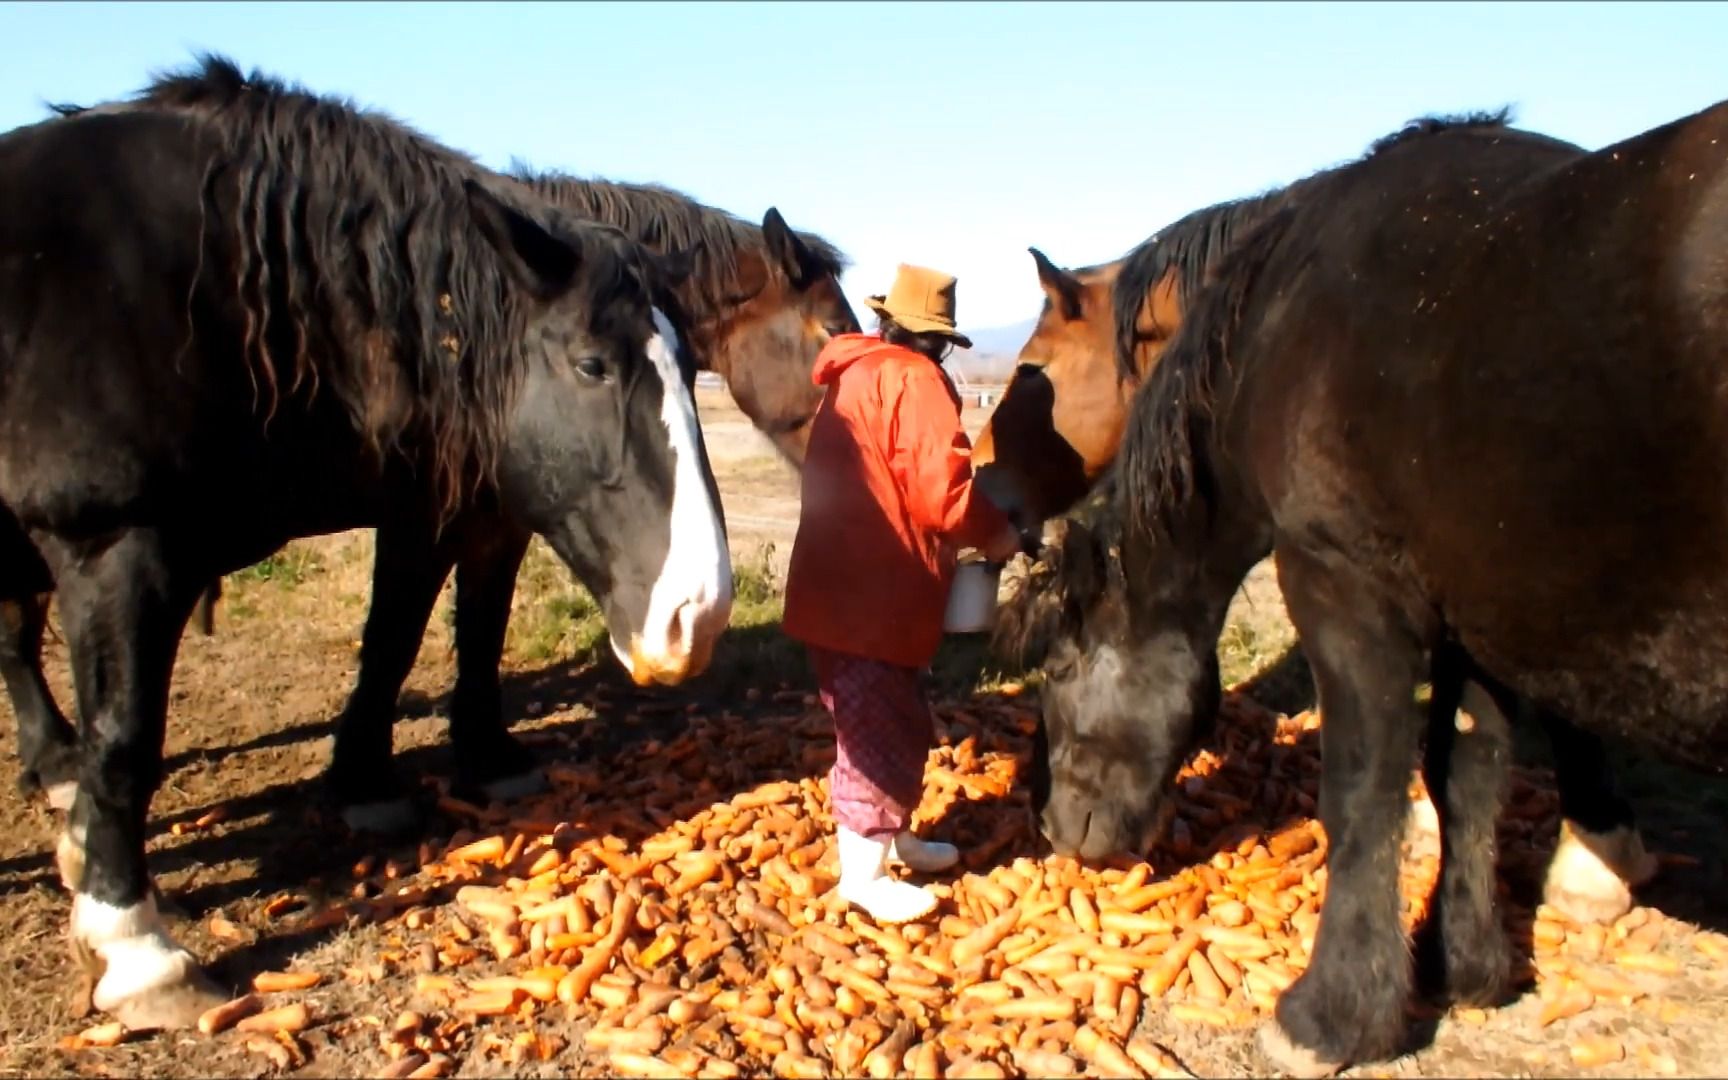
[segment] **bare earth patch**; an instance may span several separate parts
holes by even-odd
[[[152,871],[187,918],[174,929],[223,984],[240,992],[263,970],[317,971],[324,978],[310,990],[272,994],[270,1004],[305,1002],[313,1023],[274,1052],[249,1048],[233,1033],[133,1035],[116,1047],[67,1050],[61,1041],[104,1017],[68,1017],[71,970],[62,937],[69,904],[52,868],[56,818],[5,786],[0,793],[0,1075],[179,1076],[230,1075],[373,1076],[389,1065],[379,1039],[404,1010],[425,1008],[415,991],[430,937],[406,919],[319,926],[307,916],[342,900],[371,902],[421,867],[419,843],[384,848],[349,836],[317,813],[313,782],[329,757],[329,724],[352,686],[371,573],[371,536],[356,532],[297,543],[268,563],[230,578],[213,639],[188,634],[181,647],[171,703],[167,777],[151,811]],[[662,765],[646,748],[686,709],[807,725],[809,676],[798,649],[777,634],[772,584],[782,572],[797,522],[797,478],[721,395],[704,392],[700,404],[742,575],[739,613],[714,671],[678,691],[639,695],[619,679],[610,660],[592,663],[592,614],[566,572],[537,544],[519,584],[507,658],[505,709],[548,759],[580,763],[608,754],[619,786],[654,782]],[[1661,915],[1671,970],[1627,974],[1637,994],[1596,993],[1591,1009],[1539,1026],[1544,1004],[1533,991],[1504,1009],[1435,1017],[1429,1044],[1390,1065],[1353,1070],[1359,1075],[1719,1076],[1728,1041],[1720,1022],[1728,996],[1728,958],[1685,944],[1693,929],[1724,929],[1727,783],[1637,760],[1624,773],[1652,850],[1674,854],[1638,901]],[[610,1072],[581,1038],[589,1025],[549,1007],[531,1023],[480,1020],[461,1032],[423,1034],[454,1075],[556,1076]],[[1300,712],[1309,689],[1269,564],[1256,569],[1235,604],[1220,649],[1227,675],[1277,711]],[[406,689],[396,735],[398,765],[436,783],[450,773],[443,702],[453,677],[448,588]],[[1199,1076],[1263,1073],[1250,1028],[1223,1030],[1176,1018],[1154,1000],[1139,1021],[1139,1033],[1166,1046]],[[955,641],[937,666],[936,683],[952,704],[997,681],[972,641]],[[435,815],[425,840],[433,853],[474,819],[449,806]],[[71,705],[64,644],[52,639],[46,654],[50,681],[64,708]],[[426,924],[448,925],[452,899],[422,897]],[[526,1031],[540,1037],[514,1061],[500,1046]],[[1580,1049],[1618,1043],[1623,1056],[1598,1063]],[[1528,887],[1526,868],[1515,868],[1508,891]],[[970,409],[967,424],[975,432],[984,415]],[[17,730],[7,705],[4,732]]]

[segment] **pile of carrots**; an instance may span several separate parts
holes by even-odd
[[[936,917],[915,925],[880,927],[833,896],[836,867],[824,782],[833,751],[827,720],[811,703],[752,719],[689,714],[676,736],[552,770],[550,793],[494,810],[444,800],[470,826],[413,866],[356,866],[355,900],[297,917],[302,928],[359,919],[399,922],[408,945],[383,959],[415,974],[416,1008],[375,1027],[389,1076],[441,1076],[474,1047],[513,1063],[556,1056],[575,1047],[541,1032],[544,1019],[613,1074],[698,1077],[943,1076],[1191,1076],[1169,1051],[1136,1033],[1143,1010],[1165,1010],[1172,1020],[1227,1030],[1260,1021],[1307,964],[1324,892],[1326,835],[1314,817],[1319,772],[1317,715],[1277,716],[1234,694],[1227,700],[1217,739],[1181,771],[1173,825],[1148,858],[1095,867],[1042,852],[1023,783],[1036,712],[1008,695],[941,711],[917,828],[961,846],[963,866],[923,882],[943,901]],[[1577,927],[1545,908],[1523,914],[1536,950],[1540,1028],[1578,1016],[1600,999],[1640,1000],[1680,970],[1671,923],[1640,907],[1610,927]],[[1518,777],[1502,837],[1508,860],[1541,858],[1533,843],[1558,813],[1551,787]],[[1420,920],[1438,869],[1437,853],[1416,842],[1404,861],[1405,922]],[[1584,1039],[1570,1046],[1578,1065],[1622,1061],[1625,1047]],[[212,1026],[261,1027],[262,1002],[251,994]],[[1716,959],[1728,958],[1728,942],[1703,935],[1694,946]],[[293,1016],[270,1019],[262,1031],[293,1031]]]

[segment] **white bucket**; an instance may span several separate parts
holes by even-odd
[[[957,634],[978,633],[990,628],[995,615],[1003,566],[979,560],[958,564],[952,581],[944,619],[944,632]]]

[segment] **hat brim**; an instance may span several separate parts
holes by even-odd
[[[905,314],[894,312],[888,309],[885,303],[886,294],[866,297],[865,302],[868,307],[878,314],[887,316],[906,329],[918,333],[936,333],[953,339],[960,348],[972,349],[972,342],[970,338],[956,330],[953,326],[913,314]]]

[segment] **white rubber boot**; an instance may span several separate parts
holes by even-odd
[[[915,872],[928,873],[943,871],[952,867],[958,862],[959,852],[955,846],[944,842],[926,841],[919,838],[908,829],[899,833],[894,839],[891,846],[889,856]]]
[[[936,898],[923,889],[885,875],[885,864],[894,838],[875,840],[841,827],[836,837],[841,871],[837,889],[840,898],[862,909],[879,923],[896,924],[914,921],[929,915],[936,906]]]

